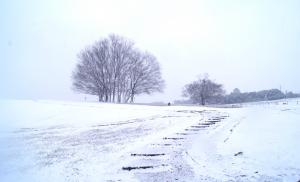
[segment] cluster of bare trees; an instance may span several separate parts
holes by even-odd
[[[150,53],[141,51],[134,47],[134,43],[122,37],[115,35],[111,35],[107,38],[101,39],[91,46],[85,49],[78,55],[79,61],[75,70],[73,73],[73,89],[82,93],[88,94],[97,95],[100,101],[107,102],[134,102],[135,96],[144,93],[149,94],[153,92],[161,92],[164,86],[164,82],[161,76],[160,67],[155,57]]]
[[[273,89],[257,91],[247,92],[241,92],[237,87],[229,94],[225,94],[225,90],[223,90],[223,86],[208,78],[208,74],[204,74],[204,76],[198,78],[198,80],[186,85],[183,90],[183,96],[188,97],[190,100],[182,101],[175,101],[178,103],[183,104],[187,103],[202,104],[202,105],[209,104],[228,104],[248,102],[252,102],[272,100],[276,100],[286,98],[293,98],[300,97],[300,95],[292,92],[288,92],[284,93],[278,89]]]
[[[210,80],[207,74],[203,75],[205,76],[199,77],[199,79],[189,84],[185,85],[183,92],[183,96],[187,97],[194,103],[205,105],[208,102],[212,102],[210,101],[215,100],[221,97],[225,92],[223,89],[223,88],[222,84],[215,83],[214,81]]]

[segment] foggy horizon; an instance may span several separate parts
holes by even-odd
[[[167,102],[182,99],[182,90],[185,85],[197,79],[200,74],[208,73],[211,79],[224,85],[224,89],[229,93],[235,88],[239,88],[243,92],[256,91],[275,88],[287,91],[300,92],[300,87],[298,83],[300,62],[300,21],[299,1],[258,1],[245,2],[201,1],[140,1],[136,0],[124,1],[115,0],[110,2],[93,0],[83,1],[48,1],[44,2],[32,0],[26,2],[13,0],[0,2],[1,16],[0,20],[2,27],[0,36],[1,60],[1,99],[33,99],[84,100],[84,96],[73,92],[71,75],[78,61],[77,56],[82,50],[96,41],[113,33],[132,40],[139,49],[148,51],[156,57],[161,67],[162,77],[165,81],[166,85],[164,92],[138,96],[135,102]]]

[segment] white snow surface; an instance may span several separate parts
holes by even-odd
[[[292,181],[300,181],[300,100],[295,100],[265,102],[245,104],[240,108],[218,108],[194,106],[157,106],[93,103],[68,102],[40,100],[36,101],[26,100],[12,100],[0,101],[0,181]]]

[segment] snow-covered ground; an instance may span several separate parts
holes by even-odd
[[[267,103],[269,102],[246,104],[241,108],[218,108],[183,106],[154,106],[111,104],[46,101],[0,101],[0,181],[296,181],[300,180],[300,101],[294,100]]]

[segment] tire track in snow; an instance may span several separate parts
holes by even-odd
[[[196,136],[201,132],[209,129],[213,125],[228,117],[223,115],[221,116],[214,116],[216,115],[220,115],[222,114],[215,111],[210,113],[211,117],[207,119],[203,122],[198,123],[182,129],[182,132],[178,132],[170,136],[163,137],[160,141],[155,144],[150,145],[156,147],[156,151],[164,151],[164,155],[160,155],[156,156],[154,153],[155,149],[148,146],[143,150],[143,154],[142,159],[134,160],[131,165],[123,166],[122,169],[127,168],[131,168],[130,173],[132,171],[139,179],[149,181],[164,181],[167,179],[171,181],[176,181],[180,179],[188,179],[193,177],[193,172],[190,166],[186,162],[183,155],[187,155],[185,150],[189,144],[189,139]],[[153,166],[146,170],[141,166]],[[156,171],[154,166],[159,166],[160,170]],[[151,162],[153,158],[155,155],[155,162]],[[163,143],[167,140],[170,143]],[[157,158],[160,161],[157,165]],[[164,167],[160,166],[166,166]]]

